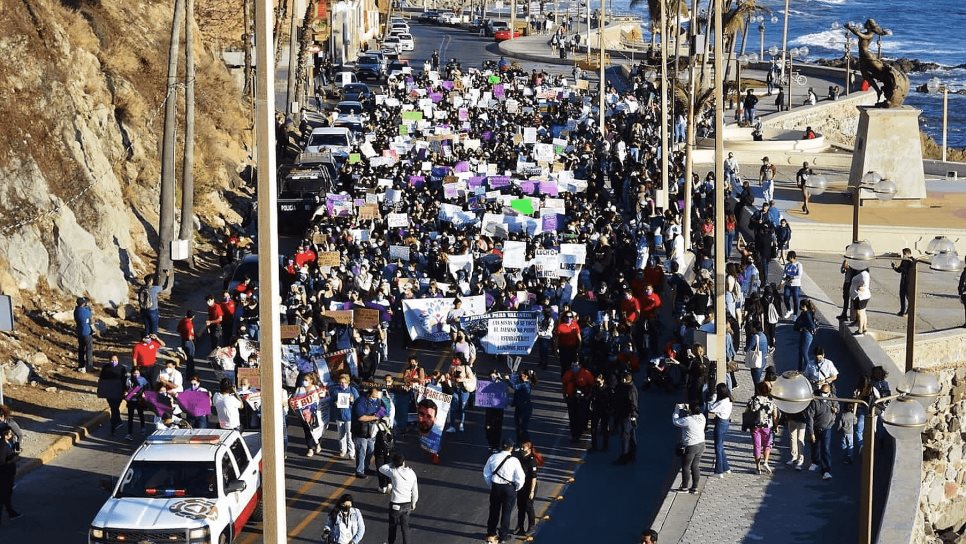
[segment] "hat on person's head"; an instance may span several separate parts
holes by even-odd
[[[508,438],[504,438],[501,443],[501,449],[505,450],[512,449],[513,445],[513,441]]]
[[[769,162],[769,157],[766,156],[762,158],[762,162]]]

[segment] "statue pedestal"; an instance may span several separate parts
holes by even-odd
[[[849,187],[856,187],[866,172],[873,171],[895,182],[898,188],[894,200],[920,200],[926,198],[926,192],[922,153],[918,121],[920,110],[905,106],[898,108],[880,108],[860,106],[859,123],[849,177]],[[875,200],[875,196],[869,191],[863,190],[859,198],[866,200]]]

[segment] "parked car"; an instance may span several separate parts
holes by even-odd
[[[382,80],[386,74],[384,61],[374,55],[365,54],[358,57],[357,64],[356,74],[359,79],[365,79]]]
[[[438,20],[438,24],[445,25],[454,26],[458,26],[461,22],[461,18],[458,14],[452,13],[444,13],[439,16]]]
[[[373,94],[369,86],[364,83],[354,83],[342,87],[342,100],[347,101],[357,101],[361,102],[364,99],[373,99]]]
[[[400,39],[396,36],[388,36],[383,40],[382,45],[382,50],[394,52],[398,54],[402,49],[402,45]]]
[[[390,26],[390,34],[392,35],[400,33],[410,33],[410,28],[408,24],[403,22],[404,23],[392,23]]]
[[[389,64],[387,69],[388,73],[388,77],[397,77],[406,73],[405,68],[410,68],[409,62],[406,60],[395,60]]]
[[[478,18],[472,18],[466,25],[466,29],[470,32],[478,33],[483,27],[485,23],[482,19]]]
[[[398,37],[400,41],[402,51],[413,51],[415,48],[414,40],[412,35],[407,33],[408,34],[400,34]]]
[[[497,42],[506,40],[511,39],[510,30],[508,27],[507,29],[499,30],[494,33],[494,41],[498,41]],[[514,31],[512,38],[517,38],[523,35],[518,31]]]
[[[364,108],[360,101],[342,101],[335,105],[334,110],[338,116],[349,115],[360,115],[364,112]]]
[[[320,153],[326,149],[332,152],[333,155],[347,155],[355,141],[354,137],[349,129],[342,127],[324,127],[314,129],[310,135],[306,144],[304,153]]]

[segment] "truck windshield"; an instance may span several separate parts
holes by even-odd
[[[320,134],[312,134],[308,144],[309,147],[329,146],[349,146],[348,135],[335,133],[322,133]]]
[[[214,462],[137,461],[131,464],[123,478],[114,498],[162,498],[183,497],[216,499],[218,495],[217,480]]]

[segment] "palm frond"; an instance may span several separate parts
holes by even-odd
[[[739,4],[732,9],[723,14],[722,29],[723,35],[731,39],[744,31],[749,16],[754,14],[763,13],[771,13],[771,10],[758,4],[756,0],[747,0]]]

